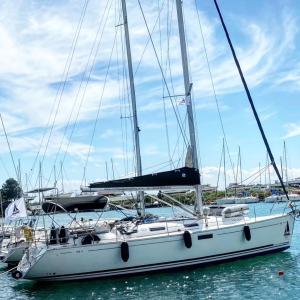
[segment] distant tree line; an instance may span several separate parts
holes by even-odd
[[[0,206],[1,216],[2,214],[2,207],[3,209],[4,211],[8,205],[14,200],[20,198],[22,195],[22,189],[17,181],[13,178],[9,178],[4,182],[0,191],[2,199],[2,206],[1,208]]]

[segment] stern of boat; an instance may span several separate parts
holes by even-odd
[[[29,247],[25,252],[25,253],[19,263],[16,270],[12,273],[13,278],[18,279],[26,279],[28,273],[35,264],[43,255],[46,251],[47,248],[44,246],[40,246],[42,247]]]

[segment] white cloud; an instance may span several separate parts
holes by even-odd
[[[285,139],[293,137],[300,136],[300,124],[296,123],[288,123],[290,124],[286,124],[287,132],[285,136],[283,138]]]

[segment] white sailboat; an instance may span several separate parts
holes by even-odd
[[[295,202],[300,201],[300,194],[299,194],[292,192],[291,188],[290,187],[288,173],[287,154],[286,144],[284,140],[283,152],[283,156],[285,165],[285,179],[286,185],[288,192],[288,196],[289,200]],[[284,202],[288,201],[287,196],[278,191],[275,191],[278,193],[274,194],[273,194],[265,198],[265,203],[271,203]],[[284,176],[283,172],[282,159],[281,161],[281,167],[282,179]]]
[[[190,145],[192,152],[192,168],[188,167],[172,171],[142,176],[141,160],[139,150],[139,134],[135,104],[135,96],[132,72],[126,6],[125,0],[122,0],[122,7],[124,23],[133,111],[138,176],[131,179],[96,183],[90,185],[91,189],[113,189],[138,191],[141,205],[139,216],[121,221],[101,221],[101,226],[89,231],[75,232],[71,229],[64,231],[64,238],[54,242],[50,233],[49,241],[45,244],[32,244],[22,259],[13,275],[14,278],[22,278],[36,280],[54,281],[109,277],[160,271],[170,269],[186,268],[281,251],[289,248],[294,227],[295,209],[288,213],[258,217],[250,217],[245,214],[244,207],[232,208],[219,212],[215,211],[203,210],[202,201],[200,175],[198,169],[198,165],[192,107],[191,102],[191,87],[187,59],[187,53],[182,12],[182,0],[176,0],[177,13],[185,88],[185,94],[189,104],[187,108],[190,136]],[[196,198],[194,211],[181,206],[189,216],[177,218],[162,218],[145,215],[144,195],[149,189],[190,188],[193,186],[196,192]],[[165,194],[166,199],[177,201],[171,197]],[[271,162],[273,157],[270,151]]]
[[[259,199],[257,197],[251,196],[237,197],[239,196],[231,196],[233,197],[228,197],[217,199],[216,202],[218,205],[235,204],[249,204],[258,203],[259,201]]]

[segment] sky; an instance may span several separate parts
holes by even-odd
[[[44,186],[52,186],[56,179],[58,187],[62,189],[62,179],[66,190],[78,190],[80,185],[98,180],[117,178],[134,175],[135,165],[128,74],[121,13],[119,0],[68,0],[64,1],[16,0],[2,0],[0,5],[0,109],[14,160],[13,164],[3,129],[0,127],[0,184],[10,177],[16,177],[19,161],[24,189],[37,187],[40,177]],[[220,7],[252,96],[278,165],[283,154],[283,143],[286,141],[288,178],[300,177],[300,98],[300,21],[299,16],[300,2],[296,0],[224,0],[219,2]],[[184,0],[183,4],[190,73],[200,167],[203,183],[216,185],[221,157],[224,134],[228,145],[225,156],[226,183],[234,181],[232,163],[236,169],[239,146],[241,150],[242,172],[244,179],[256,173],[260,164],[262,168],[266,166],[266,152],[223,32],[212,0]],[[186,119],[186,104],[183,100],[184,90],[175,3],[173,0],[140,1],[142,12],[138,0],[127,0],[127,6],[132,58],[136,93],[143,173],[149,173],[183,166],[189,134]],[[258,182],[260,177],[254,176],[244,183]],[[262,182],[266,181],[267,173],[262,172]],[[224,182],[224,176],[220,175],[220,181]],[[221,174],[225,167],[222,161]],[[276,179],[272,170],[271,178]]]

